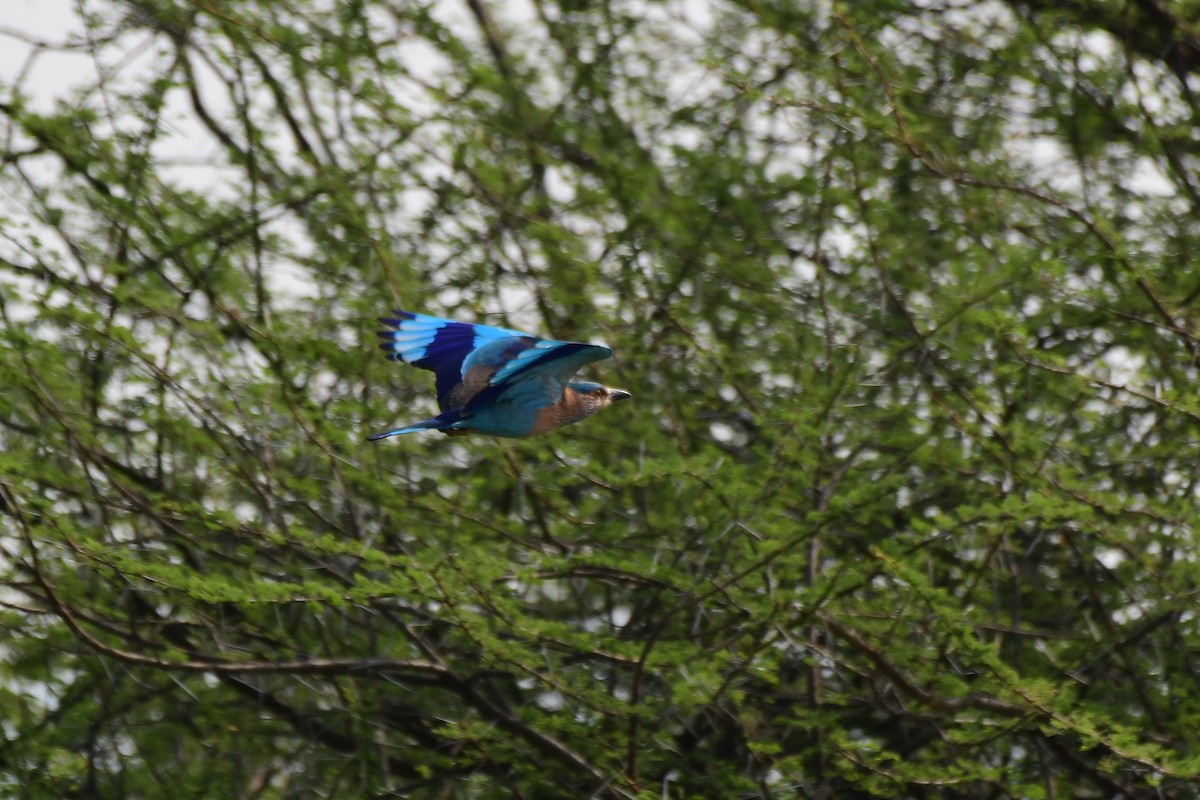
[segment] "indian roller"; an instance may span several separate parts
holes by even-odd
[[[378,332],[389,358],[435,372],[440,414],[433,418],[374,434],[369,441],[424,430],[438,430],[449,435],[481,434],[517,438],[540,435],[581,420],[617,401],[630,398],[630,392],[572,378],[582,366],[613,356],[609,346],[542,339],[519,331],[454,321],[396,309],[394,318],[379,318],[390,330]]]

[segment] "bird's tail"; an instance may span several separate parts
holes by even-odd
[[[464,419],[460,409],[456,409],[442,413],[436,417],[402,427],[389,430],[367,437],[368,442],[404,434],[426,430],[433,430],[450,431],[455,430],[459,423],[463,423]]]

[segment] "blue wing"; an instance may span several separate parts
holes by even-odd
[[[463,383],[469,369],[479,358],[467,364],[470,356],[489,344],[514,339],[536,341],[536,337],[518,331],[482,325],[463,323],[396,309],[394,318],[379,318],[382,323],[393,328],[378,334],[384,341],[381,347],[388,352],[390,359],[402,361],[435,372],[439,406],[446,411],[452,393]]]
[[[468,417],[488,406],[505,406],[521,412],[529,412],[558,402],[572,376],[583,366],[612,356],[611,349],[603,345],[533,339],[532,341],[522,339],[519,347],[509,347],[504,354],[504,362],[491,374],[488,385],[473,398],[463,410]]]

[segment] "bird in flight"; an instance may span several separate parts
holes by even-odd
[[[378,332],[389,358],[435,372],[440,414],[433,418],[389,430],[367,437],[376,440],[423,430],[439,430],[448,435],[480,434],[516,438],[540,435],[581,420],[619,400],[628,399],[631,393],[592,382],[572,379],[577,370],[587,364],[612,357],[612,350],[605,345],[547,340],[513,330],[447,320],[396,309],[394,318],[379,318],[390,329]]]

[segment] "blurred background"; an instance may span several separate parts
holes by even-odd
[[[1200,255],[1200,6],[1193,0],[919,2],[468,0],[79,0],[70,4],[9,3],[0,24],[0,794],[26,798],[1066,798],[1200,797],[1200,655],[1196,557]],[[431,375],[385,359],[374,318],[398,308],[610,345],[617,355],[584,375],[633,392],[633,400],[544,438],[520,441],[418,434],[371,445],[366,434],[435,414]]]

